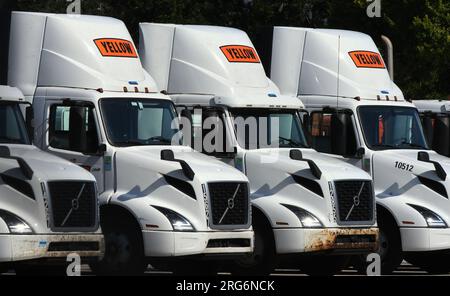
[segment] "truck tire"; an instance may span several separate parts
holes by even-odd
[[[140,230],[134,227],[134,225],[115,225],[113,224],[106,227],[102,227],[105,238],[105,256],[101,261],[89,264],[94,273],[102,275],[140,275],[145,272],[147,265],[145,260]]]
[[[400,235],[398,227],[392,217],[380,215],[378,222],[380,233],[380,244],[378,252],[381,258],[381,273],[384,275],[392,274],[401,264],[403,260],[401,241]]]
[[[351,257],[349,256],[310,256],[300,261],[300,270],[306,274],[310,276],[332,276],[337,274],[347,267],[348,267]]]
[[[254,253],[242,259],[237,260],[232,267],[232,274],[236,275],[253,276],[268,276],[275,270],[276,262],[276,250],[273,232],[272,228],[261,218],[254,221],[253,228],[255,234]]]

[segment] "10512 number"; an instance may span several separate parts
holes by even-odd
[[[395,168],[406,171],[411,172],[413,171],[414,167],[415,166],[406,163],[400,162],[395,162]]]

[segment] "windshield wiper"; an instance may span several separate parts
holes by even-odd
[[[404,146],[402,145],[408,146],[414,148],[416,148],[428,150],[428,148],[424,147],[421,145],[413,143],[405,142],[403,142],[399,144],[398,143],[397,147]]]
[[[133,140],[128,140],[124,141],[120,141],[114,142],[115,145],[120,146],[140,146],[144,145],[144,143],[139,141]]]
[[[308,146],[302,143],[297,142],[294,140],[282,137],[279,137],[279,139],[285,141],[289,143],[291,147],[310,148]]]
[[[169,139],[165,138],[161,136],[154,136],[156,137],[152,137],[147,140],[147,142],[157,142],[165,144],[170,144],[173,142]]]
[[[12,144],[24,144],[24,142],[23,141],[19,139],[15,139],[6,137],[0,137],[0,142],[2,143],[9,144],[7,143]]]
[[[393,145],[385,144],[373,144],[372,147],[375,148],[380,148],[393,149],[397,149],[399,148]]]

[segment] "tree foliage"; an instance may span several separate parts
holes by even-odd
[[[222,0],[215,1],[207,0],[134,0],[124,1],[102,0],[83,0],[81,13],[112,16],[121,19],[125,22],[137,42],[138,23],[143,21],[230,26],[240,28],[248,32],[251,37],[255,37],[261,28],[277,25],[296,26],[307,26],[355,30],[364,32],[372,36],[382,50],[380,35],[386,35],[393,41],[395,57],[395,81],[409,98],[446,99],[450,92],[450,2],[446,0],[403,0],[389,1],[385,0],[381,2],[382,18],[368,18],[366,11],[369,2],[365,0]],[[17,0],[17,6],[19,10],[54,12],[64,13],[68,4],[67,0]]]

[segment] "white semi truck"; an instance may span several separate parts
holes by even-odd
[[[75,253],[85,259],[98,260],[103,255],[104,241],[99,226],[98,204],[96,182],[91,174],[70,162],[43,152],[31,144],[26,126],[31,126],[29,116],[26,124],[21,111],[28,107],[27,115],[31,116],[30,108],[21,92],[16,88],[0,85],[0,269],[16,268],[18,272],[37,272],[41,274],[56,263],[62,268],[69,254]]]
[[[370,176],[363,171],[336,159],[322,155],[308,147],[303,132],[299,114],[304,106],[295,98],[280,95],[278,88],[267,78],[259,57],[245,32],[230,28],[143,23],[140,27],[140,52],[144,66],[156,80],[159,86],[168,92],[178,107],[192,125],[192,144],[196,149],[239,169],[249,177],[253,214],[253,225],[255,232],[255,251],[253,255],[236,263],[235,271],[247,274],[269,274],[277,264],[289,259],[290,266],[299,267],[309,274],[334,274],[344,266],[349,255],[369,253],[377,249],[378,231],[376,224],[374,195]],[[241,119],[247,123],[255,119],[254,124],[243,126],[237,123]],[[271,143],[272,137],[267,137],[270,131],[278,135]],[[210,141],[212,135],[216,135],[215,139]],[[214,147],[207,147],[211,141]]]
[[[380,250],[383,273],[390,273],[405,259],[432,271],[450,271],[449,257],[450,245],[450,203],[449,199],[450,181],[447,175],[450,171],[450,160],[428,149],[417,109],[412,103],[405,100],[402,91],[391,81],[383,60],[373,40],[367,35],[352,31],[280,27],[274,27],[271,77],[285,95],[297,97],[304,103],[310,115],[304,117],[309,123],[309,133],[312,146],[317,150],[364,169],[372,175],[374,182],[381,239]]]
[[[421,118],[424,131],[429,147],[438,153],[447,157],[450,157],[450,101],[442,100],[414,100],[413,102],[418,109],[421,115]]]
[[[93,268],[100,272],[130,274],[141,273],[149,262],[157,266],[160,259],[170,264],[176,273],[208,273],[215,265],[200,259],[235,258],[252,252],[253,246],[248,180],[241,172],[183,146],[176,140],[177,128],[175,107],[169,96],[161,94],[154,81],[142,67],[137,51],[129,33],[122,21],[105,17],[13,12],[12,19],[8,78],[11,85],[19,87],[34,106],[36,128],[35,143],[44,150],[84,167],[96,177],[99,192],[101,221],[106,243],[105,259]]]

